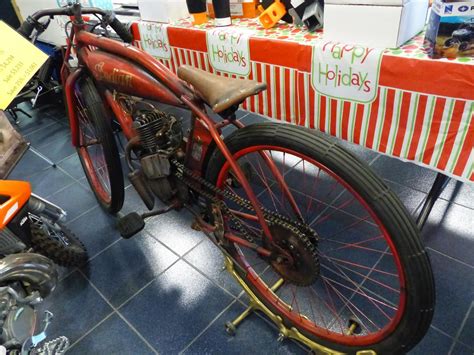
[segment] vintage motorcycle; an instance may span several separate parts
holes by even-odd
[[[398,198],[367,166],[323,134],[296,126],[268,122],[246,126],[236,119],[236,110],[245,99],[266,89],[266,84],[210,74],[186,65],[179,66],[176,75],[150,55],[133,46],[87,32],[82,15],[91,14],[101,17],[101,23],[112,27],[124,42],[132,42],[132,36],[112,13],[76,3],[62,8],[39,11],[28,18],[18,31],[28,38],[34,30],[41,31],[40,18],[64,15],[71,17],[68,45],[61,73],[72,134],[72,139],[91,187],[102,207],[111,213],[120,212],[124,199],[124,185],[120,159],[111,124],[117,121],[128,142],[125,149],[130,181],[150,211],[140,215],[134,212],[119,219],[121,235],[128,238],[145,227],[144,219],[175,209],[187,208],[196,216],[195,226],[204,232],[224,254],[228,269],[258,306],[278,327],[282,337],[295,338],[314,350],[329,353],[404,353],[418,343],[428,329],[433,315],[435,293],[430,261],[420,239],[419,231]],[[162,110],[157,102],[191,110],[191,129],[186,131],[181,120]],[[236,130],[224,139],[221,130],[229,125]],[[155,198],[166,205],[154,210]],[[212,119],[208,113],[209,107],[220,118]]]

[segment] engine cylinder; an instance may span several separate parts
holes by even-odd
[[[166,116],[163,112],[156,110],[149,110],[145,111],[142,111],[136,116],[132,127],[136,130],[139,135],[142,147],[152,152],[159,142],[157,138],[157,133],[163,129],[165,122]]]

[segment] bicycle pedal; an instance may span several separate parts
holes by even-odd
[[[136,212],[132,212],[125,216],[120,218],[118,222],[117,226],[122,237],[126,239],[130,238],[139,232],[145,227],[145,223],[142,217]]]

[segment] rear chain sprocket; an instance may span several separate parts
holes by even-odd
[[[251,243],[255,243],[254,239],[248,230],[219,197],[224,197],[235,203],[239,206],[251,211],[255,210],[250,201],[243,198],[227,190],[220,189],[210,182],[196,174],[175,159],[170,161],[176,168],[174,175],[193,190],[218,205],[221,210],[222,215],[229,216],[241,234]],[[307,225],[289,218],[276,212],[267,209],[261,205],[262,212],[269,225],[276,225],[286,229],[295,235],[305,246],[306,251],[311,254],[315,264],[319,270],[319,259],[317,251],[318,236],[315,231]],[[279,272],[275,269],[283,277]]]

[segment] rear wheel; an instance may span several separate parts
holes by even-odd
[[[90,78],[84,78],[79,83],[75,92],[77,105],[76,110],[79,125],[79,146],[77,150],[80,160],[90,185],[99,202],[104,209],[111,213],[119,212],[124,202],[124,181],[121,167],[120,158],[111,126],[111,119],[108,110],[104,107],[104,103]]]
[[[249,180],[260,205],[273,213],[279,221],[267,219],[274,243],[269,243],[252,211],[224,198],[232,216],[224,219],[225,230],[237,236],[250,237],[262,247],[282,251],[280,258],[266,258],[247,248],[228,242],[225,247],[241,268],[235,268],[247,285],[272,312],[281,316],[287,327],[295,327],[309,339],[339,351],[350,353],[369,348],[379,353],[404,353],[417,344],[426,332],[432,319],[435,293],[430,263],[422,244],[416,227],[398,198],[362,163],[338,145],[319,134],[299,127],[266,123],[247,127],[236,132],[225,141],[240,166],[250,166],[252,170]],[[235,175],[220,152],[216,151],[210,159],[207,177],[216,186],[248,199],[240,185],[233,182]],[[276,282],[283,283],[277,290],[270,290]],[[271,170],[268,161],[272,161],[275,167]],[[278,174],[285,184],[279,183]]]

